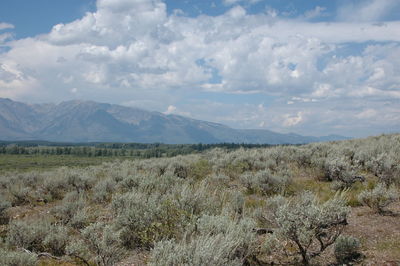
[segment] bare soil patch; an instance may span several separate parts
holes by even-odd
[[[348,219],[348,225],[345,230],[344,234],[351,235],[360,239],[362,246],[362,251],[365,257],[361,265],[400,265],[400,202],[391,205],[389,210],[393,212],[392,215],[383,216],[375,213],[368,207],[353,207]]]

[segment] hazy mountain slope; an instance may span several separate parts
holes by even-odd
[[[12,140],[10,139],[16,140],[20,140],[29,139],[30,135],[21,130],[21,129],[14,127],[11,122],[0,115],[0,138],[6,140]]]
[[[320,138],[303,136],[295,134],[281,134],[266,130],[243,130],[233,129],[221,124],[197,120],[176,115],[167,115],[157,112],[151,112],[140,109],[89,101],[69,101],[58,104],[49,104],[31,105],[0,98],[0,140],[9,140],[34,139],[41,140],[75,142],[143,142],[150,143],[154,142],[171,143],[217,143],[224,142],[247,143],[265,143],[276,144],[305,143],[324,140],[331,140],[344,139],[340,136],[331,136]]]
[[[6,122],[7,120],[8,127],[13,129],[22,133],[28,133],[33,132],[41,127],[41,122],[35,111],[28,105],[23,103],[17,102],[7,99],[0,98],[0,115]]]

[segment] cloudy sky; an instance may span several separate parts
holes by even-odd
[[[58,102],[75,99],[91,100],[132,106],[226,124],[235,128],[263,128],[281,132],[292,132],[308,135],[338,134],[357,137],[383,133],[400,132],[400,0],[151,0],[0,0],[0,96],[31,103]]]

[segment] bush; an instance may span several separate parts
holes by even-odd
[[[282,193],[289,183],[289,178],[283,175],[281,176],[272,175],[269,170],[265,170],[254,173],[246,172],[240,176],[240,181],[247,189],[251,193],[257,191],[259,191],[264,194],[269,195],[276,193]]]
[[[137,247],[148,248],[152,247],[154,242],[164,238],[170,238],[174,236],[177,231],[181,230],[181,225],[182,213],[171,201],[156,194],[148,195],[136,192],[129,192],[114,198],[111,204],[112,211],[114,212],[116,229],[120,230],[120,235],[123,245],[128,248],[133,248]]]
[[[43,242],[47,235],[50,230],[50,224],[47,222],[17,221],[13,221],[9,226],[9,230],[7,236],[7,242],[11,245],[17,247],[26,249],[33,252],[44,252],[45,250]]]
[[[389,185],[395,183],[399,184],[400,180],[399,179],[400,171],[398,155],[390,154],[386,151],[370,159],[367,163],[367,167],[381,180],[379,181]]]
[[[7,214],[7,209],[11,207],[11,203],[3,197],[0,194],[0,225],[5,224],[7,224],[9,220],[9,218]]]
[[[144,176],[136,174],[132,175],[130,175],[123,179],[118,185],[123,191],[127,192],[138,188],[140,184],[141,180],[145,178]]]
[[[68,186],[67,181],[63,174],[60,174],[61,170],[55,170],[57,171],[53,171],[43,174],[47,176],[44,180],[42,187],[43,193],[47,195],[48,200],[57,200],[62,199],[64,195],[68,190]]]
[[[119,239],[118,233],[112,230],[111,226],[106,224],[97,222],[97,223],[91,225],[86,228],[81,232],[82,238],[81,240],[76,241],[68,246],[67,251],[70,256],[75,256],[79,258],[84,258],[90,256],[90,258],[83,259],[86,261],[93,259],[96,263],[96,265],[105,266],[111,266],[122,259],[126,251],[123,249]]]
[[[190,162],[187,161],[185,157],[179,156],[175,158],[174,158],[171,160],[167,169],[167,172],[174,175],[175,176],[185,179],[186,178],[189,176],[190,168]]]
[[[178,243],[176,240],[162,241],[157,243],[152,251],[151,256],[150,265],[230,265],[244,265],[254,252],[254,246],[256,242],[256,237],[252,230],[255,225],[252,220],[246,219],[236,221],[224,216],[203,216],[197,221],[195,230],[187,232],[186,237]]]
[[[245,199],[241,192],[239,191],[233,191],[228,194],[229,196],[229,200],[228,207],[233,210],[234,213],[242,216],[244,207]]]
[[[88,175],[88,172],[69,169],[70,170],[65,173],[66,176],[67,184],[78,193],[89,190],[92,186],[94,181],[92,177]]]
[[[33,197],[32,196],[32,191],[30,187],[25,187],[24,185],[17,181],[17,183],[12,183],[8,188],[8,192],[11,196],[11,201],[13,206],[16,206],[26,204],[31,202]]]
[[[378,213],[382,215],[386,213],[385,208],[392,203],[399,199],[399,193],[397,189],[393,186],[387,188],[385,184],[379,183],[374,189],[370,190],[366,190],[360,193],[358,199],[362,204],[367,206],[371,208]]]
[[[208,160],[202,159],[192,164],[191,167],[190,176],[195,179],[198,180],[203,179],[209,175],[211,174],[211,170],[212,168],[211,164]]]
[[[239,179],[242,185],[246,188],[249,193],[253,193],[255,192],[254,189],[256,187],[255,182],[254,174],[251,172],[246,172],[241,175],[240,175]]]
[[[184,182],[185,182],[185,180],[174,175],[167,173],[160,177],[150,176],[143,175],[140,180],[140,184],[138,190],[145,193],[150,194],[159,194],[164,195],[169,194],[172,189],[176,186],[178,186]]]
[[[62,226],[56,226],[52,225],[47,233],[46,237],[44,238],[42,243],[46,251],[56,256],[61,256],[65,254],[65,249],[68,243],[68,237],[69,233],[67,228]]]
[[[35,266],[37,261],[37,258],[35,254],[29,254],[25,252],[13,251],[6,250],[0,249],[0,265],[5,266]]]
[[[112,194],[115,190],[116,186],[116,182],[114,180],[110,179],[106,179],[101,181],[100,181],[96,184],[92,190],[93,191],[93,195],[92,197],[95,202],[102,203],[107,202],[111,200]]]
[[[55,217],[59,219],[64,225],[70,225],[75,228],[80,229],[84,227],[87,223],[88,217],[84,209],[86,205],[86,202],[83,196],[74,191],[66,194],[63,200],[61,205],[55,206],[51,211]]]
[[[190,215],[199,215],[203,213],[210,214],[215,214],[219,211],[221,207],[221,203],[219,199],[215,194],[215,190],[211,188],[210,185],[203,181],[200,185],[195,187],[188,185],[184,185],[176,189],[177,203],[179,208],[183,210]]]
[[[48,252],[55,255],[59,256],[64,254],[68,239],[68,232],[66,228],[58,226],[52,225],[46,221],[15,221],[10,224],[9,230],[7,236],[7,242],[11,245],[17,247],[26,249],[33,252]]]
[[[291,242],[301,255],[303,264],[308,264],[310,259],[320,254],[329,246],[334,243],[336,239],[341,233],[347,223],[346,219],[350,209],[346,206],[346,202],[342,194],[338,194],[332,199],[324,203],[320,204],[311,192],[306,192],[291,200],[289,200],[281,196],[277,196],[271,199],[269,203],[269,207],[271,211],[271,217],[277,228],[274,233],[274,236],[282,241],[287,241]]]
[[[336,241],[335,243],[334,250],[335,257],[338,263],[343,264],[344,264],[355,261],[360,258],[361,255],[360,250],[360,241],[356,238],[349,236],[339,236]]]
[[[270,195],[276,193],[282,193],[286,187],[287,187],[289,182],[289,178],[285,176],[279,176],[273,175],[268,171],[260,171],[255,174],[256,182],[256,183],[264,194]]]
[[[230,178],[224,174],[220,173],[222,174],[212,174],[209,178],[209,180],[213,183],[217,185],[222,185],[227,186],[229,184],[230,180]]]

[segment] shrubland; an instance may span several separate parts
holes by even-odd
[[[5,172],[0,177],[0,265],[56,265],[62,263],[69,265],[115,265],[119,263],[158,265],[211,265],[338,264],[374,261],[364,238],[358,239],[345,229],[350,226],[357,226],[353,213],[358,208],[365,208],[363,215],[397,219],[400,179],[400,135],[395,134],[363,139],[295,146],[278,146],[229,150],[217,148],[198,153],[166,158],[120,160],[87,167],[62,167],[46,170]],[[400,260],[395,254],[386,260]],[[395,237],[400,236],[400,232],[393,232]],[[368,230],[368,224],[361,225]]]

